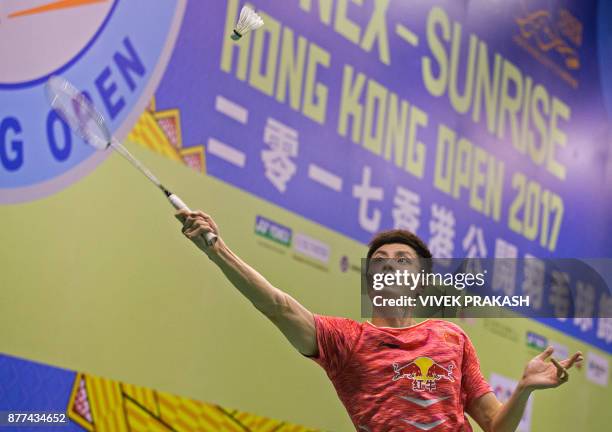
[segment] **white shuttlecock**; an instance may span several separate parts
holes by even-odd
[[[252,30],[260,28],[264,23],[262,19],[254,10],[247,6],[244,6],[241,11],[239,19],[231,37],[234,40],[238,40],[247,33]]]

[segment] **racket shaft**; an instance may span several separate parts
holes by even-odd
[[[170,202],[174,207],[175,209],[180,210],[185,210],[191,212],[188,206],[175,194],[170,194],[168,198]],[[206,232],[205,237],[208,246],[213,246],[217,239],[217,236],[211,232]]]
[[[161,182],[141,163],[134,157],[131,154],[123,145],[114,139],[112,139],[110,143],[111,147],[120,154],[126,159],[135,167],[140,171],[152,182],[157,186],[161,188]]]
[[[113,139],[110,146],[114,149],[130,162],[148,178],[152,182],[157,186],[164,191],[167,191],[163,187],[158,179],[143,165],[134,157],[131,154],[121,143]],[[175,194],[171,194],[167,197],[176,210],[185,210],[191,212],[188,206]],[[209,232],[205,234],[205,239],[208,246],[213,246],[218,237],[214,234]]]

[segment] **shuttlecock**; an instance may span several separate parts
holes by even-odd
[[[254,10],[247,6],[244,6],[241,11],[240,16],[232,35],[230,36],[234,40],[239,40],[243,36],[250,31],[261,27],[264,23],[262,19]]]

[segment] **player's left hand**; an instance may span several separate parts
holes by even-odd
[[[570,357],[562,361],[558,361],[551,357],[554,351],[554,347],[550,346],[530,361],[525,367],[521,383],[526,389],[533,390],[558,387],[569,380],[569,375],[568,370],[575,364],[583,361],[583,355],[579,350]],[[550,356],[550,361],[547,360]]]

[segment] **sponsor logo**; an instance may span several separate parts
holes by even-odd
[[[554,11],[544,9],[528,10],[526,4],[522,13],[515,20],[518,27],[518,33],[513,37],[514,41],[533,57],[556,74],[574,88],[578,88],[578,82],[575,76],[581,65],[579,50],[582,45],[583,33],[583,24],[566,9]]]
[[[520,337],[519,333],[516,328],[506,322],[507,320],[491,318],[484,321],[484,328],[492,333],[509,340],[516,342],[520,342]]]
[[[609,365],[608,360],[604,357],[597,354],[593,352],[587,352],[587,358],[586,375],[588,380],[599,385],[604,386],[608,386],[609,376]]]
[[[554,357],[558,359],[564,359],[569,357],[569,350],[567,346],[551,340],[549,343],[553,348],[554,350]],[[577,363],[575,367],[580,367],[581,363]]]
[[[293,246],[295,251],[326,264],[328,263],[330,254],[330,247],[326,244],[316,239],[301,233],[296,233]]]
[[[349,268],[349,260],[347,256],[345,255],[343,255],[340,260],[340,269],[342,273],[346,272]]]
[[[419,357],[402,366],[394,362],[393,367],[395,375],[392,378],[392,382],[404,378],[412,381],[412,389],[419,392],[426,391],[434,391],[436,388],[436,382],[442,379],[454,382],[453,370],[456,365],[452,362],[445,367],[429,357]]]
[[[341,272],[345,273],[349,270],[351,270],[355,272],[362,273],[362,270],[360,266],[351,263],[347,255],[343,255],[340,259],[339,263],[339,267],[341,271]]]
[[[542,335],[532,332],[527,332],[526,337],[526,342],[528,347],[535,349],[539,351],[543,351],[548,345],[548,341],[546,337]]]
[[[287,247],[291,245],[292,235],[292,230],[289,228],[273,221],[262,216],[256,216],[255,229],[256,234]]]

